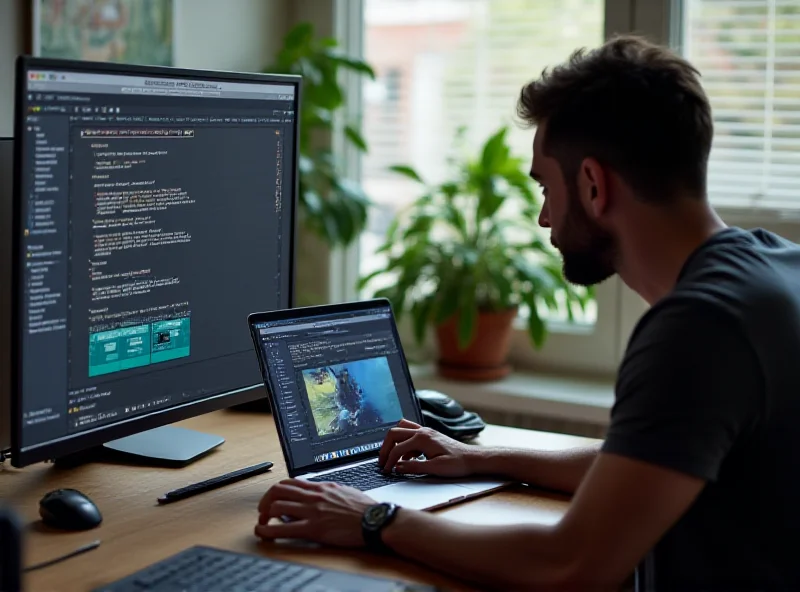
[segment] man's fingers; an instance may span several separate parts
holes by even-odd
[[[422,452],[419,447],[422,441],[417,437],[413,437],[396,445],[390,452],[385,463],[382,467],[384,471],[390,471],[401,458],[403,456],[407,454],[413,454],[417,455]]]
[[[419,433],[419,428],[404,428],[396,427],[389,430],[386,435],[379,454],[378,464],[382,467],[387,459],[389,454],[396,445],[411,438]]]
[[[271,505],[280,500],[304,503],[311,503],[318,500],[320,487],[316,483],[312,483],[313,487],[307,487],[302,480],[290,480],[278,484],[271,487],[269,491],[263,496],[259,504],[258,509],[259,513],[266,513]]]
[[[422,426],[418,424],[404,418],[398,422],[397,427],[404,428],[418,429],[422,427]]]
[[[403,474],[428,474],[433,472],[435,474],[437,468],[441,467],[442,463],[446,462],[446,459],[442,457],[438,457],[431,460],[400,460],[395,467],[396,472]]]
[[[266,540],[272,540],[280,538],[303,539],[307,539],[311,530],[311,526],[308,520],[300,520],[291,522],[281,523],[260,524],[255,527],[255,535]]]
[[[285,516],[297,519],[308,519],[312,514],[312,506],[297,502],[280,500],[271,504],[266,514],[267,518],[279,518]]]

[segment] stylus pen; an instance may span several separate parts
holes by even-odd
[[[267,471],[274,465],[269,461],[248,467],[207,480],[174,490],[167,493],[158,499],[159,504],[170,503],[196,495]]]
[[[97,548],[100,544],[100,540],[96,540],[94,541],[66,554],[47,561],[32,565],[24,569],[25,572],[28,572],[44,568],[63,561],[70,558],[87,552]]]

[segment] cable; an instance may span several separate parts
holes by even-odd
[[[28,572],[44,568],[81,554],[88,552],[99,547],[101,540],[96,540],[71,552],[56,558],[27,567],[23,571]]]

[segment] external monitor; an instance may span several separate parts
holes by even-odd
[[[11,278],[12,214],[13,138],[3,136],[0,140],[0,451],[8,450],[10,446],[10,376],[11,342],[10,328],[11,312]]]
[[[12,464],[19,466],[64,457],[102,446],[169,463],[184,464],[222,443],[223,438],[167,425],[177,421],[265,397],[246,322],[249,312],[292,307],[300,78],[296,76],[222,72],[24,57],[18,58],[16,74],[12,291]]]

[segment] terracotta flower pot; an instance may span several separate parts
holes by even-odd
[[[507,361],[510,345],[512,326],[517,313],[517,308],[495,312],[481,311],[478,316],[476,330],[472,342],[463,350],[459,350],[457,337],[459,315],[457,314],[435,328],[439,347],[438,370],[442,376],[458,380],[483,381],[497,380],[507,375],[512,370]]]

